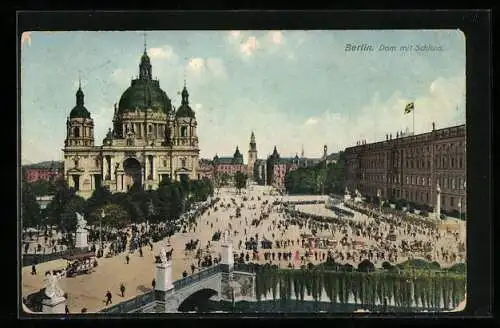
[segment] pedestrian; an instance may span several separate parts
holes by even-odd
[[[37,273],[35,264],[32,264],[32,269],[31,273],[32,275],[36,275]]]
[[[87,313],[87,309],[86,308],[82,308],[81,311],[81,313]]]
[[[106,307],[108,304],[112,304],[112,295],[110,291],[108,290],[105,296],[106,298]]]
[[[156,281],[154,278],[152,281],[152,288],[155,289],[156,285]]]
[[[182,276],[183,278],[187,277],[187,273],[185,269],[182,274]]]
[[[70,314],[70,313],[69,309],[67,305],[65,305],[65,314]]]
[[[192,275],[193,274],[194,274],[195,269],[195,265],[193,264],[191,264]]]
[[[128,253],[126,256],[126,264],[129,264],[130,259]]]
[[[120,288],[121,296],[124,297],[125,289],[125,287],[123,283],[121,283]]]

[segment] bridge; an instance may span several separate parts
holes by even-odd
[[[232,245],[224,250],[221,263],[201,270],[194,274],[172,282],[171,277],[171,262],[163,263],[157,263],[156,270],[156,285],[155,290],[104,309],[99,313],[166,313],[192,311],[196,310],[196,301],[201,298],[217,301],[255,301],[255,273],[245,265],[233,264]]]

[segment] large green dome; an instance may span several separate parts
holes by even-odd
[[[159,82],[154,80],[138,79],[132,80],[131,86],[122,94],[119,103],[119,112],[124,113],[122,112],[135,111],[137,107],[138,109],[142,110],[150,108],[156,111],[167,113],[172,110],[171,101],[165,92],[159,86]]]
[[[137,110],[136,109],[144,110],[150,108],[156,111],[166,113],[172,110],[171,101],[168,97],[165,91],[162,90],[159,85],[159,81],[152,79],[152,68],[148,54],[145,49],[139,66],[139,78],[131,81],[131,85],[121,96],[118,107],[118,111],[121,113]]]

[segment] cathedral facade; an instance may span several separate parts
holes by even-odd
[[[181,105],[175,109],[165,91],[160,88],[159,81],[152,78],[152,66],[145,48],[139,67],[139,76],[131,81],[131,85],[122,95],[118,104],[115,104],[112,125],[100,146],[94,144],[94,123],[89,112],[84,105],[84,95],[80,86],[76,94],[76,105],[71,111],[67,120],[67,132],[64,148],[64,176],[69,186],[75,189],[78,195],[87,198],[91,196],[94,190],[100,186],[105,186],[112,192],[127,192],[133,185],[146,189],[156,189],[162,180],[169,179],[180,181],[191,179],[199,179],[198,168],[199,148],[195,113],[189,105],[189,94],[185,85],[181,93],[182,97]]]

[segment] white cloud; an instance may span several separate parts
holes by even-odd
[[[173,59],[177,56],[176,55],[173,50],[169,45],[165,45],[162,47],[154,48],[150,48],[148,51],[148,55],[153,59]]]
[[[205,60],[202,58],[196,57],[198,58],[191,58],[188,62],[188,68],[193,71],[200,71],[204,68],[205,64]]]
[[[23,32],[21,36],[21,46],[24,46],[25,43],[28,43],[26,44],[31,45],[31,32]]]
[[[311,117],[307,119],[305,123],[305,125],[316,125],[318,123],[318,119],[313,117]]]
[[[230,43],[236,43],[240,40],[243,35],[244,34],[240,31],[236,31],[238,30],[234,31],[230,31],[228,37],[229,44]]]
[[[259,42],[255,36],[249,36],[246,41],[240,44],[240,52],[248,56],[252,55],[257,49],[259,46]]]
[[[234,151],[235,146],[238,145],[246,160],[247,147],[251,131],[255,131],[259,158],[266,158],[276,145],[281,156],[286,157],[300,155],[302,145],[304,145],[305,155],[311,157],[321,157],[324,145],[328,145],[328,152],[335,152],[355,145],[357,140],[365,139],[369,142],[385,140],[385,134],[391,133],[394,138],[397,131],[408,129],[412,131],[412,115],[403,115],[405,105],[410,101],[415,101],[415,133],[429,132],[432,128],[432,122],[436,122],[436,129],[465,123],[463,108],[464,75],[448,78],[437,77],[429,86],[426,92],[414,99],[409,99],[397,91],[385,99],[381,99],[378,93],[374,94],[371,102],[359,109],[353,108],[354,115],[344,114],[333,108],[326,108],[322,114],[312,117],[299,119],[289,112],[276,108],[270,108],[265,105],[265,100],[253,99],[240,99],[210,111],[201,111],[198,116],[201,156],[211,158],[217,153],[221,156],[230,156]],[[260,110],[247,110],[257,106]]]
[[[281,31],[270,31],[268,34],[268,36],[271,42],[275,44],[283,44],[284,41],[283,34]]]
[[[187,64],[187,71],[189,83],[206,83],[214,80],[215,79],[223,79],[227,77],[227,71],[224,63],[222,59],[218,58],[206,58],[196,57],[189,60]]]

